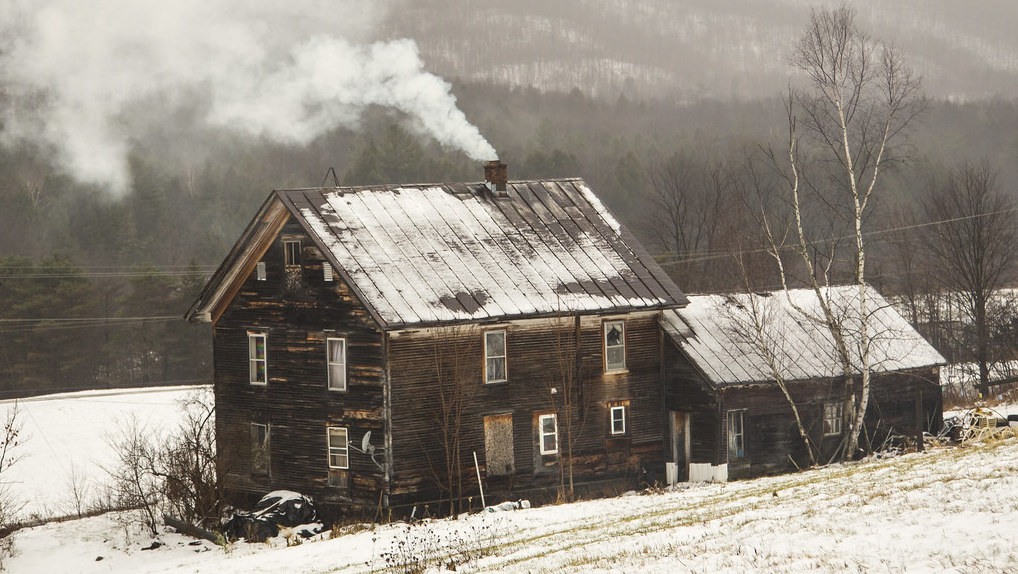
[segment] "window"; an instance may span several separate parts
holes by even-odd
[[[333,269],[330,262],[323,262],[323,280],[326,282],[333,282],[334,279],[333,274]]]
[[[490,383],[503,382],[507,380],[506,347],[506,331],[486,331],[484,341],[485,363],[484,379],[485,383]]]
[[[266,342],[266,335],[262,333],[249,333],[249,374],[250,384],[255,385],[267,385],[267,365]]]
[[[349,456],[348,429],[336,427],[328,427],[328,463],[330,469],[349,469]]]
[[[486,474],[490,476],[511,475],[515,472],[512,418],[512,413],[484,416],[485,448]]]
[[[301,265],[300,254],[301,250],[300,241],[296,240],[285,240],[284,243],[285,265],[288,267],[296,267]]]
[[[342,338],[327,338],[328,387],[329,390],[344,391],[347,389],[346,365],[346,339]]]
[[[744,411],[727,411],[728,458],[730,462],[743,460],[745,456],[744,431],[743,420]]]
[[[843,416],[843,403],[831,401],[824,404],[824,435],[840,435],[842,432]]]
[[[610,427],[612,435],[622,435],[626,433],[625,406],[615,406],[610,408]]]
[[[263,260],[256,263],[256,279],[259,281],[266,281],[266,264]]]
[[[251,423],[250,427],[251,443],[251,471],[253,475],[262,476],[268,476],[270,464],[269,452],[269,428],[268,424]]]
[[[557,418],[556,414],[539,415],[539,428],[540,454],[545,455],[558,454]]]
[[[625,330],[623,321],[609,321],[604,323],[604,344],[605,372],[625,371],[626,367]]]

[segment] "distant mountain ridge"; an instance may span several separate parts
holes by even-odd
[[[553,2],[530,0],[407,0],[389,14],[385,35],[414,37],[429,68],[444,77],[561,91],[577,88],[590,95],[605,96],[699,98],[758,98],[782,93],[790,77],[788,54],[808,19],[811,5],[834,7],[838,2],[797,0],[732,0],[720,3],[704,0],[557,0]],[[930,96],[963,100],[1018,96],[1018,35],[1012,33],[1018,23],[1018,7],[1000,0],[961,2],[954,0],[874,0],[849,2],[857,9],[860,26],[874,37],[901,47],[924,78]]]

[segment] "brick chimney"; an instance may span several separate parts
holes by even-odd
[[[484,164],[485,178],[486,185],[495,197],[508,197],[507,186],[508,181],[507,168],[508,165],[498,160],[493,160]]]

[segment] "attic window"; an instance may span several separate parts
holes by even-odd
[[[329,262],[323,262],[323,278],[325,282],[333,282],[334,279],[333,274],[333,268]]]
[[[301,247],[299,240],[286,240],[284,243],[285,265],[287,267],[298,267],[301,263],[300,259]]]
[[[256,263],[256,279],[259,281],[266,281],[266,264],[263,260]]]

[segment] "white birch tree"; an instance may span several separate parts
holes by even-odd
[[[789,134],[786,158],[781,159],[773,150],[769,157],[786,174],[786,191],[792,214],[791,229],[773,229],[762,206],[762,221],[771,256],[777,264],[784,290],[788,290],[789,274],[782,257],[788,247],[797,254],[805,274],[805,281],[814,291],[821,307],[821,321],[832,335],[845,381],[845,415],[850,423],[843,454],[850,457],[857,449],[869,398],[871,367],[870,349],[873,335],[870,324],[866,285],[867,246],[864,225],[878,191],[881,171],[906,143],[909,129],[925,107],[920,79],[906,63],[900,52],[888,45],[874,41],[856,26],[854,10],[844,6],[832,10],[813,9],[809,23],[793,50],[792,65],[806,78],[803,87],[790,89],[787,108]],[[840,255],[842,229],[846,230],[852,283],[858,286],[857,313],[852,313],[858,324],[845,325],[842,314],[833,309],[825,291]],[[808,238],[803,216],[808,203],[827,215],[828,233],[821,243]],[[845,329],[858,330],[854,348],[850,348]],[[859,389],[855,389],[855,372],[859,373]]]

